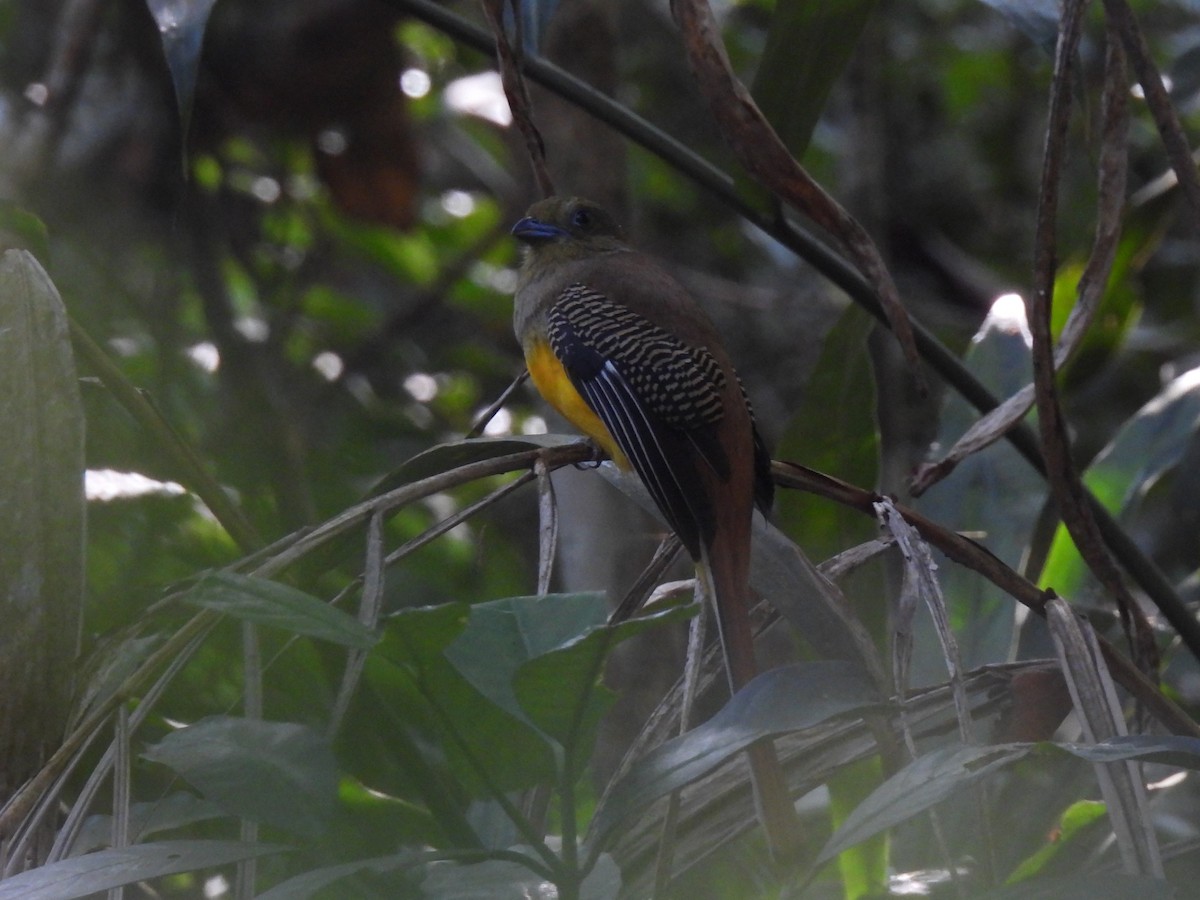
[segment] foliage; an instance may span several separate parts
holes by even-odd
[[[716,94],[685,18],[706,4],[675,0],[683,30],[644,3],[519,3],[532,103],[486,79],[494,39],[473,7],[417,1],[12,5],[0,14],[0,246],[0,332],[21,345],[0,361],[12,493],[0,501],[14,536],[4,585],[40,583],[58,624],[0,638],[13,670],[48,672],[9,693],[43,701],[52,736],[35,761],[0,742],[0,790],[0,897],[131,896],[348,897],[882,896],[920,889],[939,896],[1165,896],[1196,879],[1198,833],[1197,453],[1196,184],[1179,165],[1178,137],[1198,130],[1195,14],[1179,5],[1138,6],[1136,22],[1172,86],[1169,109],[1147,88],[1123,105],[1127,81],[1151,82],[1131,40],[1129,66],[1111,49],[1131,34],[1122,0],[1081,22],[1082,43],[1054,56],[1081,4],[923,3],[907,6],[738,3],[722,10],[721,48],[787,146],[772,162],[764,120]],[[646,594],[671,575],[649,558],[662,528],[641,517],[645,491],[555,425],[528,391],[506,395],[478,438],[465,436],[522,365],[508,325],[516,259],[506,230],[535,192],[517,126],[537,126],[548,149],[538,175],[611,200],[713,311],[775,451],[781,495],[773,522],[758,521],[753,581],[772,666],[734,697],[723,696],[717,654],[694,648],[681,682],[680,632],[701,636],[705,615],[669,591],[631,619],[609,622],[610,608],[647,567]],[[774,739],[807,833],[802,859],[771,861],[758,833],[743,750]],[[89,525],[81,563],[76,435],[86,424]],[[1111,556],[1138,606],[1121,611],[1103,562]],[[1122,630],[1145,615],[1157,663]],[[840,202],[808,190],[789,153]]]

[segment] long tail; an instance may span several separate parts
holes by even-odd
[[[757,674],[750,617],[749,574],[749,541],[714,540],[710,547],[703,548],[701,558],[696,565],[697,581],[715,608],[725,662],[732,694],[743,687]],[[767,737],[746,748],[756,809],[773,858],[778,864],[797,860],[802,841],[801,828],[782,768],[771,740]]]

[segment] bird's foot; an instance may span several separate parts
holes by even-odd
[[[595,469],[599,467],[603,461],[609,458],[607,454],[595,441],[589,439],[585,442],[590,448],[592,455],[591,459],[579,462],[574,464],[575,468],[580,471]]]

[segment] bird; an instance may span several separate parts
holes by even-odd
[[[651,257],[629,246],[622,229],[606,210],[586,198],[553,196],[534,203],[511,230],[524,247],[514,298],[514,327],[533,385],[547,402],[604,450],[620,470],[635,472],[695,564],[697,577],[713,600],[731,693],[736,693],[758,674],[751,627],[749,576],[753,509],[769,512],[774,497],[770,455],[756,425],[750,402],[716,328],[683,286]],[[748,749],[758,812],[774,854],[791,852],[798,826],[778,760],[770,743],[759,742]]]

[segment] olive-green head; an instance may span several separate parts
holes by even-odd
[[[601,252],[610,252],[626,248],[622,229],[606,211],[591,201],[577,197],[550,197],[532,205],[525,216],[512,227],[512,234],[528,246],[532,257],[551,259],[568,259]]]

